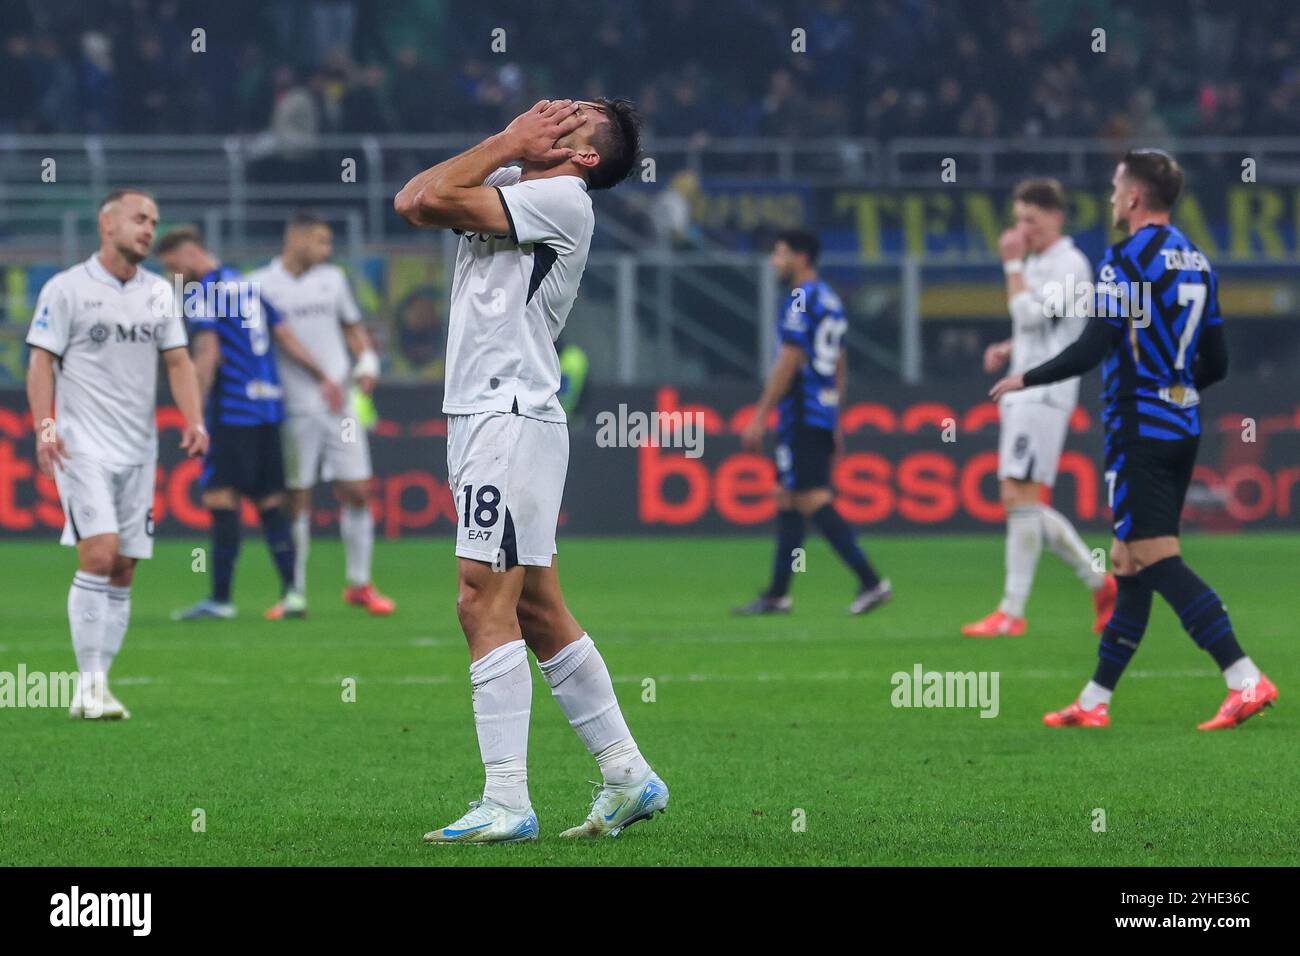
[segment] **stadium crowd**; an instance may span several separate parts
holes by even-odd
[[[1283,135],[1300,133],[1300,17],[1292,0],[1235,5],[1187,0],[1149,0],[1139,5],[1103,0],[728,0],[474,2],[470,0],[221,0],[106,0],[93,4],[0,0],[5,29],[0,67],[10,86],[0,101],[0,133],[327,133],[469,131],[499,126],[541,96],[560,90],[585,95],[613,92],[637,97],[652,132],[660,136],[975,136]],[[755,71],[746,51],[780,51],[779,66]],[[791,51],[794,28],[806,30],[806,52]],[[1096,28],[1106,29],[1106,52],[1094,52]],[[540,36],[530,23],[555,24]],[[203,52],[196,51],[195,29],[201,27]]]

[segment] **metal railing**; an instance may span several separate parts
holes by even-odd
[[[164,203],[168,219],[201,219],[208,209],[219,206],[232,222],[249,221],[251,209],[343,206],[361,212],[364,235],[372,242],[400,234],[401,221],[391,212],[392,197],[411,174],[464,148],[483,134],[322,136],[305,153],[288,153],[267,136],[0,136],[0,227],[11,236],[57,235],[67,209],[83,212],[114,185],[135,184],[153,190]],[[1091,139],[773,139],[654,139],[647,150],[655,183],[664,184],[680,170],[711,178],[735,177],[814,185],[901,187],[939,186],[942,160],[955,160],[958,184],[987,188],[1007,187],[1029,172],[1054,174],[1070,186],[1105,187],[1113,161],[1128,145],[1161,145],[1174,150],[1185,165],[1239,174],[1242,160],[1253,159],[1259,179],[1278,184],[1300,184],[1300,137],[1176,138],[1157,143]]]
[[[579,345],[591,356],[591,380],[624,383],[756,381],[771,365],[776,345],[775,328],[781,290],[766,256],[752,252],[593,252],[562,341]],[[842,298],[851,326],[845,342],[853,375],[879,382],[917,383],[951,375],[976,375],[981,348],[1009,330],[1001,270],[996,261],[957,262],[941,257],[894,257],[882,263],[865,263],[853,254],[825,253],[818,264],[822,275]],[[449,231],[420,248],[369,245],[362,240],[355,214],[338,254],[356,280],[377,275],[388,278],[370,284],[363,300],[375,331],[386,345],[387,375],[426,374],[404,362],[402,300],[418,292],[432,302],[444,329],[449,291],[447,284],[457,240]],[[1231,264],[1220,267],[1222,307],[1234,322],[1233,347],[1238,358],[1264,354],[1285,365],[1300,354],[1300,332],[1294,319],[1300,304],[1300,273],[1286,264]],[[0,381],[21,382],[21,345],[38,285],[30,280],[19,293],[6,288],[0,303]],[[417,286],[397,287],[391,256],[425,258],[432,267]],[[256,264],[275,254],[274,247],[225,245],[224,254],[231,263]],[[84,247],[73,259],[43,260],[44,273],[90,254]]]

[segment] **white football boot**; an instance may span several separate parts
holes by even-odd
[[[77,685],[69,711],[70,717],[85,719],[121,720],[130,718],[130,712],[108,689],[106,677],[98,675],[83,681],[79,675]]]
[[[589,814],[584,823],[560,833],[561,837],[616,837],[628,826],[639,821],[649,819],[655,814],[665,811],[669,801],[669,792],[666,785],[658,775],[651,771],[642,780],[634,784],[617,786],[599,785]]]
[[[468,843],[482,844],[491,843],[510,843],[537,840],[539,830],[537,818],[531,806],[521,810],[513,809],[490,800],[479,800],[471,803],[469,812],[448,826],[426,833],[423,838],[425,842],[435,844]]]

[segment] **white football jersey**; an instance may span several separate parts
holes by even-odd
[[[328,263],[319,264],[296,276],[284,267],[281,258],[277,257],[266,266],[247,274],[247,280],[254,283],[269,304],[280,312],[288,326],[304,345],[327,376],[344,387],[349,380],[352,365],[341,324],[353,325],[361,321],[362,315],[353,297],[345,274],[339,266]],[[292,415],[328,411],[318,382],[291,358],[277,352],[278,366],[283,387],[286,413]]]
[[[510,225],[510,235],[460,234],[452,286],[445,372],[444,414],[468,414],[487,411],[512,411],[544,421],[563,422],[567,419],[557,397],[560,381],[559,361],[554,342],[562,331],[578,291],[587,260],[595,220],[584,180],[571,175],[521,181],[519,167],[502,167],[485,179],[485,185],[497,187]]]
[[[148,464],[157,460],[156,395],[159,352],[187,346],[184,321],[176,304],[172,285],[160,276],[142,268],[124,284],[107,271],[96,255],[54,276],[41,288],[26,342],[57,355],[55,400],[57,429],[70,456],[84,455],[110,465]]]
[[[1085,327],[1093,303],[1089,295],[1081,308],[1078,303],[1078,296],[1092,280],[1092,269],[1088,260],[1068,236],[1063,236],[1041,253],[1028,255],[1024,265],[1025,290],[1008,303],[1013,325],[1010,374],[1024,372],[1054,357],[1077,339]],[[1001,401],[1007,404],[1040,402],[1071,411],[1077,402],[1080,379],[1076,377],[1055,383],[1008,393]]]

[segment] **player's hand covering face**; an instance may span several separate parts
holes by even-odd
[[[580,111],[580,105],[570,100],[541,100],[526,112],[515,118],[506,128],[505,133],[517,147],[517,151],[524,161],[549,166],[553,166],[574,156],[575,150],[557,145],[559,141],[584,125],[586,118]]]

